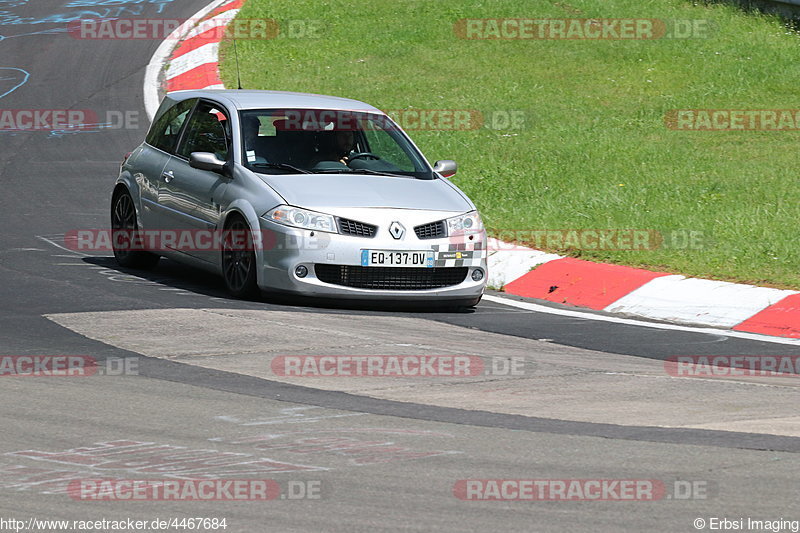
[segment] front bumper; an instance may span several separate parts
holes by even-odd
[[[309,296],[366,300],[417,301],[464,301],[477,300],[484,293],[487,278],[486,237],[484,233],[474,235],[470,238],[454,238],[418,239],[412,230],[401,240],[394,239],[385,231],[371,238],[311,231],[292,228],[261,219],[261,229],[264,234],[264,249],[256,253],[259,260],[259,286],[263,291],[286,292]],[[420,268],[422,277],[435,270],[459,268],[466,271],[463,281],[447,286],[428,289],[410,289],[394,290],[356,287],[322,281],[317,275],[315,265],[333,265],[366,269],[380,268],[397,272],[393,267],[362,267],[362,250],[434,251],[434,269]],[[307,277],[299,277],[295,271],[301,264],[308,269]],[[472,275],[477,268],[483,271],[482,279],[474,282]],[[370,278],[380,275],[371,270]]]

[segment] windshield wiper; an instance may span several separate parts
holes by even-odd
[[[282,170],[287,170],[295,172],[295,173],[310,174],[311,172],[307,170],[301,169],[291,165],[283,163],[267,163],[255,162],[250,164],[251,166],[258,167],[277,169]]]
[[[370,169],[321,169],[313,172],[322,174],[327,173],[361,173],[366,174],[393,177],[397,177],[408,178],[412,176],[405,175],[395,174],[382,171],[378,171]]]

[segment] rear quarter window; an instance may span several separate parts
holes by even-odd
[[[173,153],[177,144],[181,130],[190,112],[196,103],[197,99],[189,99],[177,103],[160,116],[151,128],[146,138],[146,142],[152,146],[169,153]]]

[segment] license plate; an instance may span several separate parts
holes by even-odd
[[[419,267],[430,268],[434,267],[434,251],[402,251],[380,250],[362,250],[361,261],[362,266],[404,267]]]

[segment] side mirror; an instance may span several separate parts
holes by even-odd
[[[451,177],[456,174],[457,170],[457,163],[452,160],[441,160],[436,162],[433,168],[434,171],[440,174],[444,177],[447,178]]]
[[[221,173],[224,173],[226,162],[220,159],[214,154],[207,152],[194,152],[190,154],[189,165],[193,168]]]

